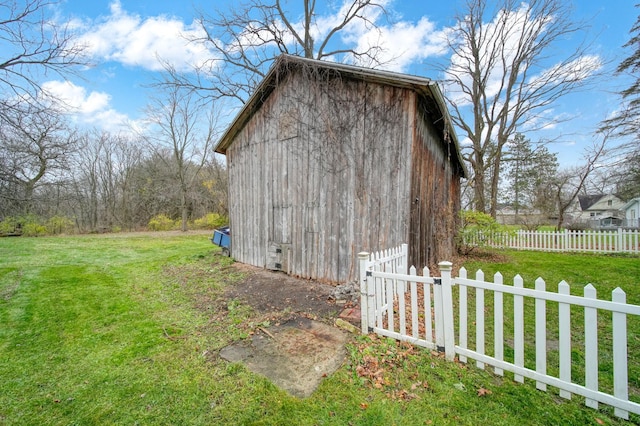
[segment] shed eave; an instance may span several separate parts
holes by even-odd
[[[265,77],[257,87],[256,89],[232,121],[230,125],[220,139],[214,149],[215,152],[226,155],[226,152],[235,137],[248,121],[253,114],[260,106],[274,88],[272,81],[276,71],[277,66],[272,66]]]

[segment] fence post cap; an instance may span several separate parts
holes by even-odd
[[[438,263],[439,268],[442,270],[451,270],[453,265],[452,262],[446,261],[442,261]]]
[[[359,251],[358,256],[360,259],[364,259],[369,257],[369,254],[370,253],[362,251],[364,252],[360,252]]]

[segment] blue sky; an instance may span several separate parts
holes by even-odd
[[[181,69],[188,70],[188,64],[204,60],[212,55],[202,46],[186,45],[180,34],[196,34],[198,29],[193,20],[197,8],[208,13],[224,9],[231,3],[225,0],[182,2],[173,0],[118,0],[110,1],[64,0],[56,6],[56,20],[71,23],[85,44],[90,47],[92,67],[81,72],[83,78],[73,78],[65,82],[59,78],[43,82],[44,86],[56,92],[77,108],[76,121],[80,124],[117,131],[122,123],[134,123],[141,118],[151,90],[147,87],[159,74],[161,68],[157,58],[161,57]],[[425,0],[415,1],[388,0],[387,9],[393,13],[394,25],[383,27],[385,38],[395,52],[401,52],[400,58],[389,66],[392,70],[425,76],[437,80],[442,78],[434,65],[447,60],[448,55],[441,42],[442,33],[453,24],[456,11],[462,0],[444,1]],[[558,139],[549,149],[558,153],[562,164],[569,165],[579,160],[582,147],[590,143],[593,131],[599,122],[618,108],[619,99],[615,92],[629,83],[624,78],[605,75],[591,91],[568,96],[555,106],[554,113],[575,118],[568,122],[560,123],[539,134],[528,135],[534,142],[537,138]],[[606,2],[583,0],[574,0],[572,19],[587,22],[589,26],[587,34],[592,42],[589,53],[600,57],[604,64],[603,71],[612,70],[629,52],[621,48],[629,38],[629,31],[640,11],[631,0],[614,0]],[[561,55],[575,47],[576,40],[569,40],[552,53]],[[368,35],[354,30],[351,35],[352,44]],[[321,15],[331,17],[331,8],[319,9]],[[340,4],[341,0],[326,3]],[[298,2],[288,1],[292,6]]]

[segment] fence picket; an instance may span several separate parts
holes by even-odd
[[[558,307],[559,311],[559,363],[559,375],[560,379],[568,383],[571,383],[571,330],[570,305],[566,303],[559,303]],[[570,294],[570,289],[568,283],[563,280],[558,284],[558,294]],[[566,399],[571,399],[571,393],[561,389],[559,393],[560,396]]]
[[[406,281],[402,280],[393,280],[397,290],[398,300],[399,328],[399,332],[403,335],[407,335],[406,322],[406,314],[405,299],[406,285]]]
[[[423,283],[424,314],[425,330],[425,338],[427,342],[434,343],[434,331],[432,310],[431,293],[431,287],[427,282]],[[423,267],[423,277],[430,277],[430,271],[428,267]]]
[[[438,350],[442,350],[444,347],[444,319],[442,297],[442,285],[433,285],[433,302],[434,306],[435,326],[435,342]]]
[[[524,297],[520,295],[514,295],[514,363],[517,367],[524,368]],[[523,288],[523,279],[519,274],[514,277],[514,288]],[[524,376],[517,374],[513,376],[516,382],[524,383]]]
[[[597,308],[585,307],[584,310],[585,332],[585,387],[590,390],[598,391],[598,340],[597,317]],[[597,299],[596,289],[592,284],[588,284],[583,290],[585,298],[592,299]],[[598,400],[586,398],[585,403],[590,408],[598,409]]]
[[[418,306],[417,281],[410,281],[410,286],[411,308],[412,322],[412,337],[419,338],[419,330],[418,319],[419,317]],[[416,277],[417,273],[415,266],[411,266],[409,274]]]
[[[484,356],[485,352],[485,329],[484,312],[485,308],[484,297],[484,289],[476,288],[476,352]],[[483,271],[479,270],[476,273],[476,281],[484,281],[484,275]],[[480,361],[476,361],[477,368],[484,369],[484,363]]]
[[[494,356],[498,361],[503,361],[504,357],[504,324],[503,293],[499,291],[495,291],[494,294]],[[503,285],[503,276],[499,272],[494,275],[494,284]],[[501,376],[503,375],[503,369],[498,367],[494,367],[495,374]]]
[[[386,290],[383,285],[384,279],[376,277],[374,279],[375,282],[376,294],[381,296],[376,298],[376,322],[377,328],[383,328],[383,319],[385,308]],[[376,265],[373,269],[377,272],[380,272],[380,265]]]
[[[618,312],[613,312],[612,316],[613,334],[613,354],[614,376],[614,396],[620,399],[627,400],[628,396],[627,339],[627,333],[626,314]],[[624,291],[618,287],[612,293],[612,301],[617,303],[626,304],[626,295]],[[615,408],[615,415],[628,421],[628,411],[619,408]]]
[[[542,299],[535,299],[535,312],[536,364],[536,372],[542,375],[546,375],[547,367],[547,357],[546,352],[547,348],[546,331],[546,301]],[[541,277],[535,280],[535,291],[545,292],[545,282]],[[536,388],[543,391],[547,391],[546,384],[540,381],[536,381]]]
[[[468,331],[467,300],[467,285],[459,285],[459,346],[463,348],[467,349],[468,345]],[[467,268],[461,267],[459,271],[459,277],[467,279]],[[459,357],[460,362],[467,363],[467,357],[461,354]]]
[[[453,361],[455,357],[455,344],[453,314],[452,281],[451,279],[452,263],[447,261],[438,263],[442,281],[442,302],[445,307],[447,307],[443,313],[444,317],[444,346],[445,358],[450,361]]]
[[[394,295],[393,281],[385,278],[383,280],[383,285],[386,291],[386,310],[387,326],[387,330],[392,332],[395,330],[394,305],[393,307]]]

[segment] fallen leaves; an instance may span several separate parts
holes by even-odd
[[[414,391],[419,388],[428,389],[429,387],[428,383],[425,381],[423,382],[419,381],[417,382],[412,384],[411,386],[411,390]]]
[[[419,393],[430,388],[426,380],[420,380],[418,372],[410,374],[410,383],[401,383],[397,380],[391,379],[398,376],[398,370],[404,370],[413,355],[417,355],[417,349],[408,343],[386,341],[375,339],[375,348],[368,344],[359,345],[356,350],[361,357],[355,368],[358,377],[364,378],[371,387],[382,391],[387,398],[396,401],[409,401],[420,398]]]
[[[408,392],[408,391],[404,389],[401,389],[397,390],[393,390],[385,395],[392,400],[397,400],[410,401],[415,399],[419,399],[419,397],[416,393]]]
[[[477,395],[480,397],[484,397],[492,394],[492,391],[489,390],[483,387],[482,387],[477,390]]]

